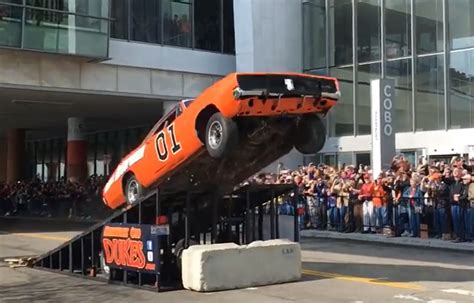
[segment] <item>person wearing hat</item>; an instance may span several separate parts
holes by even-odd
[[[359,200],[363,202],[363,233],[369,233],[367,232],[376,233],[375,226],[375,218],[374,207],[372,199],[374,195],[374,184],[372,180],[372,176],[368,173],[363,176],[364,183],[360,190],[359,196]]]

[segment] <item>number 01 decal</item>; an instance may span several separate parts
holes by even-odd
[[[169,155],[169,151],[166,140],[165,130],[161,130],[158,134],[156,138],[156,150],[160,161],[165,161],[167,160]],[[174,128],[174,124],[172,124],[166,128],[169,134],[171,143],[171,150],[172,154],[176,154],[177,153],[181,150],[181,146],[179,142],[177,140],[175,134]]]

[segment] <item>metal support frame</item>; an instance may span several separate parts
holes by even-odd
[[[185,210],[185,242],[184,246],[186,250],[189,246],[190,242],[190,216],[191,198],[191,194],[189,191],[186,193]]]
[[[298,190],[296,186],[293,191],[293,196],[294,214],[294,242],[298,242],[299,240],[299,231],[298,216],[297,212],[298,204],[297,196]]]
[[[159,218],[162,206],[160,192],[158,188],[156,191],[150,193],[142,202],[147,201],[144,203],[124,208],[118,211],[101,223],[92,227],[83,233],[50,252],[43,255],[35,262],[35,266],[46,269],[84,278],[92,278],[96,277],[103,280],[97,273],[100,266],[101,234],[105,224],[112,223],[125,224],[129,223],[138,224],[153,224],[150,219],[154,210],[155,218]],[[228,230],[233,236],[232,226],[236,227],[237,237],[247,244],[256,239],[254,230],[258,227],[258,238],[263,240],[263,203],[270,202],[273,209],[271,218],[272,230],[272,238],[278,237],[278,219],[275,209],[276,197],[295,189],[287,186],[283,190],[267,188],[255,191],[250,187],[230,196],[230,202],[226,213],[222,214],[227,220],[218,220],[218,202],[221,198],[218,191],[214,192],[211,207],[213,212],[212,219],[213,233],[216,234],[217,223],[228,224]],[[137,279],[132,278],[130,270],[115,268],[111,268],[111,277],[109,283],[155,290],[160,291],[163,287],[161,281],[162,276],[167,278],[168,270],[162,271],[159,263],[155,273],[137,273]],[[173,205],[179,205],[177,211],[185,214],[185,246],[189,244],[192,228],[198,227],[192,221],[198,214],[192,210],[191,198],[196,196],[188,190],[185,201],[180,194]],[[164,251],[162,257],[160,251],[160,245],[156,246],[156,253],[160,255],[162,262],[170,262],[171,248],[170,238],[160,238]],[[295,240],[299,240],[298,219],[295,213]],[[172,216],[171,203],[163,211],[170,217]],[[173,288],[179,285],[178,280],[173,280]],[[258,207],[258,224],[255,212]],[[297,202],[295,196],[294,204],[296,210]],[[213,240],[214,244],[217,238],[217,234]],[[166,193],[166,197],[170,197],[170,193]],[[238,208],[236,203],[240,203]]]
[[[245,233],[246,235],[245,240],[245,244],[249,244],[250,243],[250,239],[251,231],[249,227],[250,225],[250,192],[248,189],[246,192],[246,198],[245,217]]]
[[[274,192],[272,189],[271,193],[270,210],[270,235],[271,239],[275,239],[275,199]]]

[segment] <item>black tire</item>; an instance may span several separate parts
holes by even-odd
[[[208,122],[206,127],[205,140],[206,147],[208,152],[211,157],[216,158],[221,158],[227,155],[237,146],[238,140],[238,129],[237,125],[234,121],[223,116],[219,113],[214,113],[210,118]]]
[[[125,187],[125,195],[127,204],[131,205],[137,203],[142,196],[144,191],[143,187],[133,175],[131,175],[127,180]]]
[[[323,147],[325,143],[326,138],[326,134],[325,127],[322,120],[318,116],[312,115],[307,115],[309,116],[304,116],[298,119],[296,123],[294,140],[294,147],[300,152],[304,154],[314,154],[320,151]]]

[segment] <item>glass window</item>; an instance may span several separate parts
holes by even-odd
[[[410,0],[391,0],[385,2],[385,18],[386,44],[385,49],[387,58],[394,58],[403,57],[411,55],[411,15]]]
[[[334,136],[353,135],[354,131],[354,126],[353,113],[354,109],[353,104],[353,67],[348,67],[346,68],[334,68],[330,69],[330,75],[339,79],[341,93],[341,97],[338,102],[338,103],[330,112],[330,120],[329,132],[330,136]]]
[[[445,121],[444,104],[444,74],[443,57],[440,55],[433,55],[435,56],[422,57],[417,60],[416,77],[417,77],[416,88],[415,113],[416,131],[443,129]]]
[[[207,0],[205,1],[195,1],[194,5],[195,33],[195,47],[199,49],[214,51],[221,51],[221,0]]]
[[[450,61],[450,98],[450,128],[461,128],[474,127],[474,50],[452,53],[451,52]]]
[[[304,69],[311,69],[323,67],[326,65],[326,42],[325,9],[323,0],[320,0],[309,3],[305,3],[303,7],[303,43],[304,65]]]
[[[109,13],[109,0],[65,0],[55,1],[33,0],[26,0],[26,5],[31,6],[49,9],[82,14],[95,17],[108,17]]]
[[[129,15],[128,0],[113,0],[111,3],[111,17],[113,20],[111,23],[111,34],[110,34],[112,38],[123,39],[128,40],[128,19]]]
[[[443,0],[415,0],[416,33],[417,49],[418,54],[423,54],[443,51],[443,8],[442,4]]]
[[[224,41],[224,53],[235,53],[235,42],[234,23],[233,0],[223,0],[223,11]]]
[[[329,17],[329,34],[330,66],[333,66],[349,64],[353,62],[352,33],[352,0],[330,0]]]
[[[155,43],[161,43],[161,0],[132,0],[131,5],[131,40]]]
[[[380,36],[381,32],[380,19],[381,18],[380,13],[381,9],[380,0],[359,0],[357,4],[357,21],[358,31],[357,36],[358,48],[357,53],[359,62],[364,62],[380,60],[380,56],[381,40]]]
[[[192,47],[192,6],[190,0],[163,0],[164,26],[164,44],[177,46],[188,47]]]
[[[380,63],[375,63],[373,64],[361,65],[358,69],[357,104],[356,116],[357,122],[357,134],[362,135],[371,134],[371,107],[370,82],[371,80],[380,78]]]
[[[22,8],[20,7],[6,5],[0,4],[0,45],[4,46],[13,47],[21,47],[21,37],[22,15]]]
[[[24,48],[36,49],[51,52],[55,52],[71,54],[78,54],[92,56],[106,57],[107,53],[108,39],[107,34],[108,22],[104,20],[53,12],[31,9],[27,9],[26,14],[24,38]]]
[[[449,40],[451,49],[457,49],[470,47],[474,47],[474,2],[471,0],[448,0],[449,10],[448,8],[449,16]]]
[[[394,105],[395,109],[394,116],[395,132],[405,132],[412,131],[412,83],[411,79],[412,72],[411,63],[411,59],[402,59],[400,60],[386,62],[386,72],[387,78],[395,80],[395,94]]]

